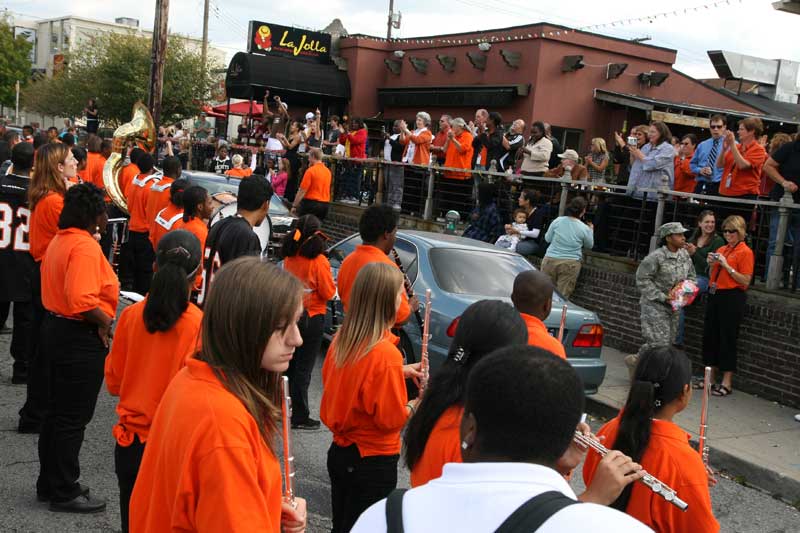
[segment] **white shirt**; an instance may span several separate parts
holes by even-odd
[[[555,490],[575,500],[575,494],[564,479],[556,471],[543,466],[525,463],[449,463],[444,466],[442,476],[407,492],[403,502],[403,520],[405,533],[444,531],[464,533],[493,533],[512,513],[529,499],[542,493]],[[553,516],[536,533],[556,533],[590,531],[594,533],[638,533],[653,532],[648,527],[629,516],[611,508],[589,503],[582,503],[566,507]],[[353,526],[352,533],[386,533],[385,499],[368,508]]]
[[[265,149],[269,152],[274,152],[283,151],[284,149],[282,144],[277,138],[273,137],[269,137],[266,142]]]

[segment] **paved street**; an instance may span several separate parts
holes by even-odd
[[[109,498],[108,511],[97,515],[77,516],[50,513],[45,506],[35,501],[33,488],[38,468],[36,452],[36,436],[16,434],[17,411],[24,398],[24,387],[10,385],[10,358],[7,353],[10,336],[1,336],[0,341],[0,433],[0,532],[53,532],[66,533],[119,531],[119,524],[116,479],[113,469],[113,441],[110,430],[115,420],[114,411],[115,400],[102,390],[94,419],[88,428],[81,456],[84,483],[89,485],[95,494]],[[800,532],[800,513],[793,508],[763,493],[742,486],[724,478],[713,491],[714,510],[725,532],[756,533]],[[328,531],[330,526],[329,490],[325,459],[330,437],[326,430],[313,432],[295,432],[295,438],[298,486],[297,492],[309,500],[309,533]],[[319,404],[321,390],[319,364],[311,390],[312,404]],[[580,476],[574,482],[577,492],[582,491]],[[402,483],[407,483],[407,472],[401,472]]]

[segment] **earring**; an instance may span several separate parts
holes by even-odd
[[[462,441],[461,446],[462,450],[466,450],[469,446],[467,442],[466,441]]]
[[[98,233],[99,233],[99,225],[97,225],[96,228],[95,232]]]

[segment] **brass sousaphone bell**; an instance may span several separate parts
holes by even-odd
[[[133,106],[133,117],[131,121],[120,126],[115,131],[113,137],[112,152],[105,164],[103,170],[103,180],[106,191],[114,204],[127,215],[129,213],[124,191],[119,182],[119,174],[124,162],[124,154],[129,142],[133,142],[138,148],[152,153],[156,145],[156,130],[154,121],[147,107],[142,102],[138,101]]]

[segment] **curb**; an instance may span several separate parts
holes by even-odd
[[[712,445],[709,449],[712,465],[716,471],[723,471],[731,476],[742,479],[737,481],[746,486],[758,489],[770,495],[791,505],[796,505],[800,498],[800,481],[790,478],[779,472],[774,471],[716,448]],[[610,419],[618,415],[619,409],[612,405],[607,404],[587,395],[586,400],[586,411],[594,416]],[[698,442],[693,438],[690,443],[696,448]]]

